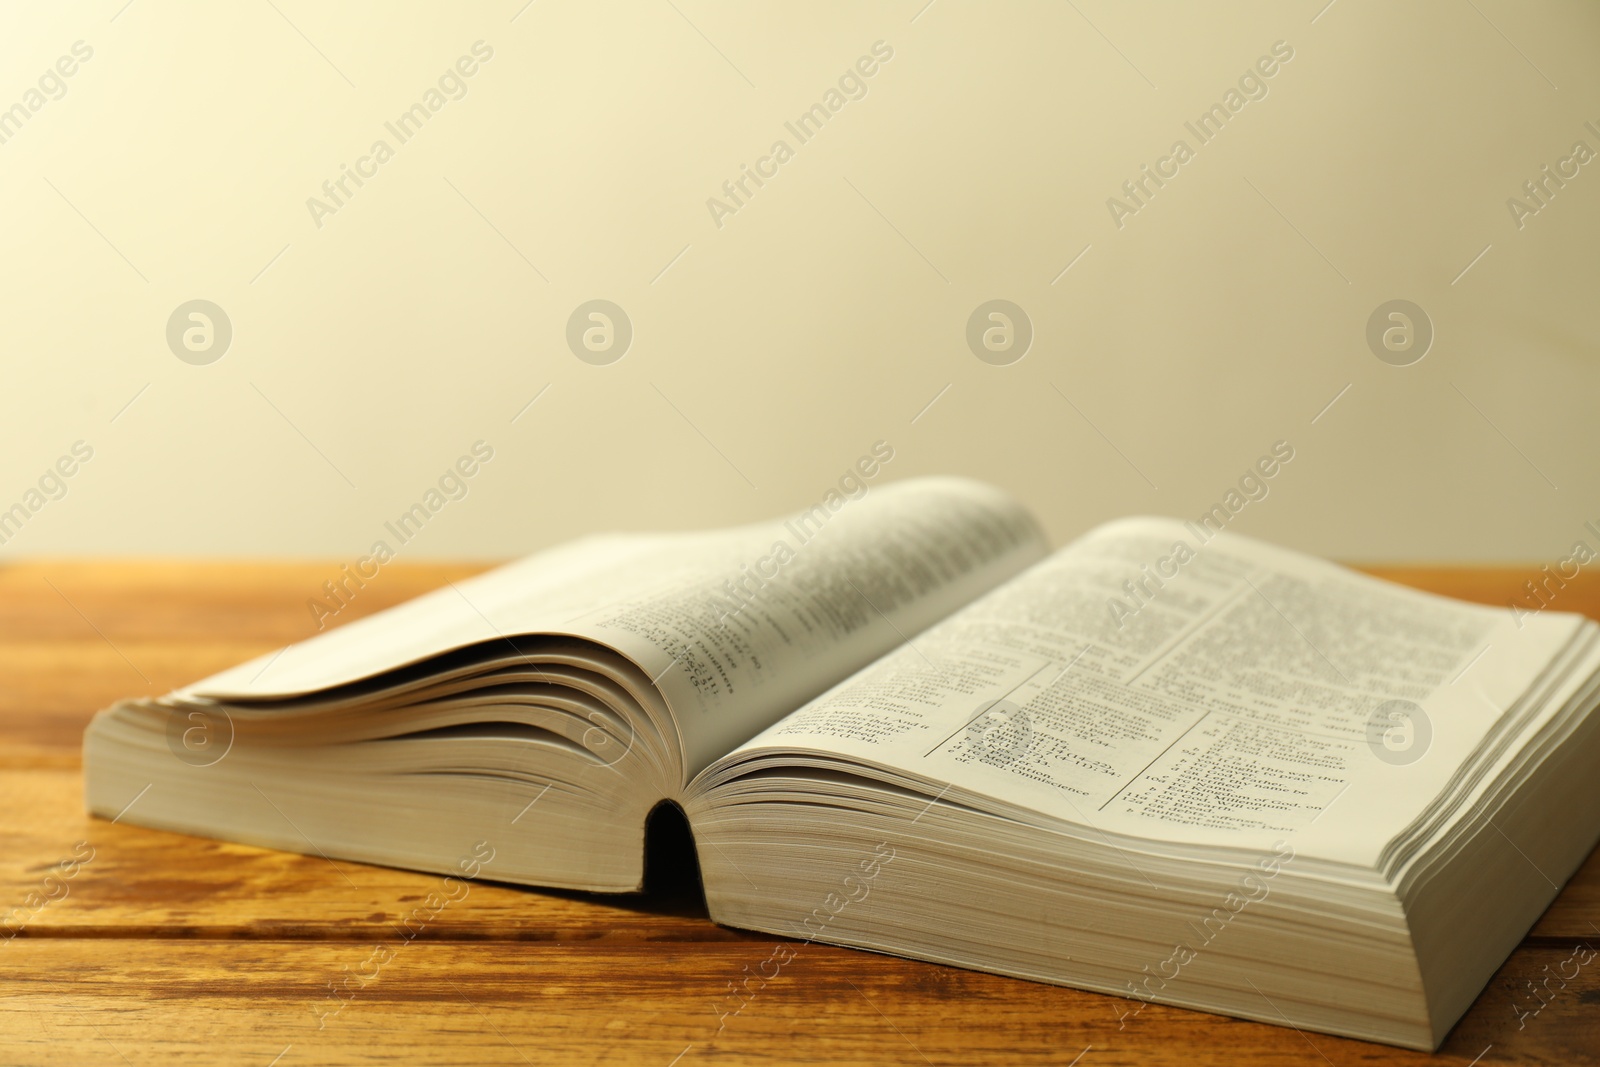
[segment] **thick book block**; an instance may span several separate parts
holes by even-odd
[[[1098,527],[1053,554],[1027,510],[994,488],[956,479],[924,479],[869,489],[864,476],[798,516],[726,531],[592,537],[440,590],[156,699],[122,702],[97,716],[85,736],[87,806],[96,814],[189,833],[475,879],[608,892],[637,892],[646,882],[646,826],[666,820],[691,834],[713,919],[737,926],[1106,992],[1126,1018],[1160,1002],[1422,1049],[1435,1048],[1600,836],[1599,722],[1600,626],[1572,614],[1498,611],[1412,591],[1226,532],[1226,515],[1193,523],[1133,518]]]

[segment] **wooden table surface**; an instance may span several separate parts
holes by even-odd
[[[479,884],[391,959],[340,1011],[330,989],[397,940],[390,921],[435,889],[436,877],[214,842],[86,817],[81,800],[80,735],[92,712],[119,697],[161,693],[312,633],[307,603],[338,564],[44,562],[0,566],[0,924],[8,914],[16,937],[0,925],[0,1064],[97,1064],[524,1063],[681,1065],[720,1063],[975,1064],[1395,1064],[1600,1063],[1600,959],[1552,995],[1536,1016],[1528,984],[1552,975],[1582,941],[1600,949],[1600,854],[1592,856],[1491,982],[1436,1056],[1153,1005],[1122,1026],[1127,1000],[820,945],[799,946],[794,960],[719,1032],[716,1006],[745,968],[765,960],[775,940],[711,925],[692,883],[679,878],[647,898],[598,897]],[[1376,572],[1426,589],[1503,605],[1535,569],[1410,569]],[[394,563],[339,618],[346,622],[482,568]],[[1600,616],[1600,583],[1586,575],[1561,593],[1556,607]]]

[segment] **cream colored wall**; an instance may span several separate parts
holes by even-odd
[[[1584,3],[1251,4],[715,4],[701,0],[410,5],[109,1],[8,7],[0,22],[0,105],[29,111],[0,147],[4,384],[0,394],[0,505],[41,503],[0,552],[357,556],[480,440],[494,451],[401,555],[506,557],[597,528],[697,527],[753,519],[812,503],[878,440],[894,450],[879,479],[953,471],[1002,483],[1032,505],[1058,541],[1124,513],[1199,514],[1281,440],[1295,453],[1233,522],[1242,531],[1343,559],[1555,559],[1600,516],[1596,294],[1600,163],[1586,165],[1519,227],[1506,202],[1581,142],[1600,152],[1600,8]],[[624,308],[635,335],[620,361],[594,366],[569,352],[564,333],[574,308],[599,297]],[[1368,349],[1368,316],[1393,298],[1420,305],[1437,335],[1419,363],[1392,367]],[[1036,335],[1020,362],[991,366],[968,349],[968,316],[995,297],[1022,307]],[[197,297],[224,309],[234,336],[220,360],[193,366],[168,349],[168,316]],[[384,129],[481,40],[488,58],[406,144]],[[1208,144],[1185,129],[1279,43],[1292,53]],[[892,54],[805,144],[785,128],[880,42]],[[1182,138],[1195,155],[1118,226],[1107,201]],[[735,211],[715,219],[707,201],[782,138],[794,154]],[[335,212],[315,220],[307,202],[384,138],[394,152]],[[79,441],[93,450],[52,501],[28,491]],[[45,74],[81,40],[94,53],[58,84]]]

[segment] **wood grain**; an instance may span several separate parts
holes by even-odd
[[[1514,988],[1566,957],[1560,949],[1522,949],[1509,962],[1436,1056],[1155,1005],[1125,1020],[1130,1001],[817,945],[801,947],[795,958],[728,1017],[728,985],[767,957],[771,943],[675,942],[653,946],[561,942],[397,943],[377,957],[373,945],[315,941],[187,942],[19,939],[0,951],[6,953],[0,1044],[9,1064],[113,1063],[176,1062],[268,1063],[287,1048],[279,1067],[310,1063],[511,1064],[546,1062],[576,1065],[630,1063],[686,1067],[707,1063],[967,1064],[1068,1064],[1082,1052],[1081,1067],[1171,1063],[1399,1065],[1529,1063],[1592,1064],[1600,968],[1593,963],[1519,1030],[1511,1004]],[[335,998],[328,985],[348,980],[348,995]]]
[[[42,561],[0,567],[0,917],[9,914],[18,937],[0,940],[0,1063],[116,1063],[361,1063],[680,1063],[1035,1063],[1095,1065],[1189,1063],[1478,1064],[1600,1064],[1600,959],[1587,966],[1539,1011],[1527,985],[1558,969],[1580,942],[1600,948],[1600,855],[1592,856],[1434,1056],[1156,1005],[1121,1023],[1130,1001],[818,945],[799,946],[797,957],[732,1016],[727,986],[768,957],[773,940],[711,925],[692,883],[680,881],[644,898],[608,898],[479,884],[409,941],[402,941],[393,920],[436,887],[436,877],[275,852],[88,819],[82,811],[79,754],[82,728],[96,709],[129,694],[165,691],[314,632],[306,601],[337,569],[336,563],[72,563]],[[1538,569],[1376,568],[1385,578],[1503,606]],[[341,624],[484,568],[394,563],[337,620]],[[1560,591],[1554,607],[1600,616],[1600,582],[1582,578]],[[347,979],[358,992],[333,1016],[329,986]],[[94,850],[64,881],[57,864]]]

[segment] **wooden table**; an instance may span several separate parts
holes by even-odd
[[[338,564],[38,562],[0,567],[0,912],[26,924],[0,947],[0,1064],[95,1064],[522,1063],[682,1065],[734,1062],[888,1064],[1034,1063],[1094,1067],[1139,1063],[1330,1064],[1600,1063],[1600,961],[1593,962],[1520,1029],[1512,1004],[1533,1004],[1525,984],[1555,970],[1580,941],[1600,949],[1600,853],[1590,859],[1491,982],[1436,1057],[1155,1005],[1119,1029],[1125,1000],[819,945],[808,945],[720,1034],[714,1007],[744,967],[765,959],[775,940],[711,925],[691,884],[680,880],[648,898],[607,898],[479,885],[396,955],[337,1015],[329,986],[362,966],[380,944],[395,941],[392,919],[434,889],[434,877],[208,841],[85,817],[81,801],[80,734],[93,711],[122,696],[161,693],[313,632],[307,603]],[[1504,604],[1534,569],[1390,569],[1383,576],[1485,603]],[[481,568],[392,563],[361,594],[340,621],[388,606]],[[1562,592],[1557,607],[1600,616],[1600,583],[1585,576]],[[78,859],[70,879],[51,874],[58,861]]]

